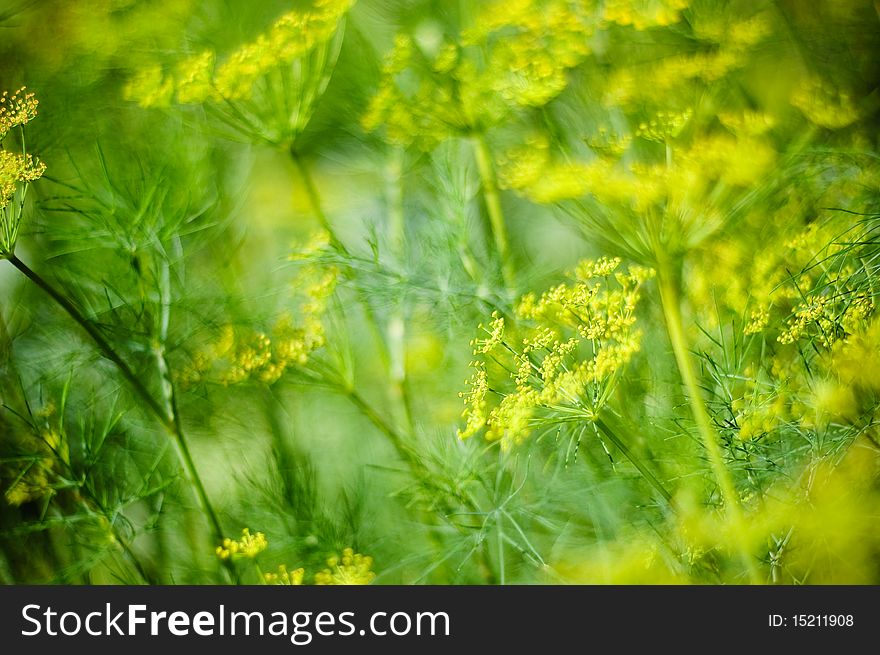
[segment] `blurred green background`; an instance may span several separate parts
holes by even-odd
[[[280,566],[305,569],[306,584],[325,568],[343,580],[392,584],[603,583],[877,583],[880,578],[877,346],[878,97],[880,20],[873,2],[562,1],[470,2],[190,2],[186,0],[3,0],[0,4],[0,91],[25,87],[39,99],[38,116],[2,140],[10,152],[24,147],[48,166],[30,186],[15,255],[76,307],[143,385],[140,392],[72,316],[9,262],[0,261],[0,580],[4,583],[256,583]],[[489,365],[485,413],[522,390],[514,380],[523,335],[547,326],[559,340],[583,334],[570,317],[522,314],[519,298],[564,284],[608,290],[594,320],[614,319],[621,310],[613,275],[583,280],[571,274],[581,259],[607,256],[659,271],[630,306],[639,343],[607,376],[579,386],[572,398],[528,399],[522,430],[495,414],[504,441],[458,437],[475,358]],[[264,534],[268,545],[254,557],[218,558],[214,549],[246,529]],[[671,337],[676,322],[664,281],[680,295],[679,319],[699,390],[688,386]],[[496,311],[510,337],[495,351],[475,353]],[[613,342],[585,337],[565,362],[595,361]],[[347,547],[373,558],[369,565],[327,562]],[[707,438],[718,442],[724,475],[706,452]],[[243,85],[241,94],[222,87],[227,77]],[[700,405],[710,419],[709,438],[700,423]],[[530,382],[539,392],[550,385],[546,375]]]

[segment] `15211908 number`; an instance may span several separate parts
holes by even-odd
[[[796,627],[824,627],[853,626],[854,622],[854,615],[834,614],[797,614],[791,616],[792,624]]]
[[[788,616],[784,616],[780,614],[770,614],[768,617],[768,626],[773,627],[851,627],[854,625],[854,616],[850,614],[795,614]]]

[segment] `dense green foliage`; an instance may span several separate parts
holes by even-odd
[[[6,0],[0,14],[0,323],[0,583],[498,584],[505,583],[877,584],[880,580],[880,314],[880,143],[880,15],[869,0],[718,2],[713,0],[301,1]]]

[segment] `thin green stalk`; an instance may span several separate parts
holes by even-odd
[[[490,151],[482,134],[476,134],[473,138],[476,160],[482,186],[483,194],[492,234],[501,263],[502,276],[506,287],[509,289],[513,288],[514,272],[509,249],[509,242],[498,190],[496,177]]]
[[[9,262],[46,293],[68,313],[88,334],[96,344],[104,356],[116,365],[120,372],[136,393],[159,419],[166,428],[172,428],[172,421],[137,376],[121,358],[94,325],[82,315],[78,309],[63,295],[13,254],[8,256]]]
[[[408,466],[415,479],[430,487],[432,482],[431,472],[424,462],[408,445],[401,434],[383,418],[381,414],[361,395],[349,385],[338,380],[338,376],[326,374],[318,377],[322,384],[326,385],[342,395],[358,409],[389,441],[399,456]],[[489,584],[495,584],[495,576],[489,563],[490,559],[487,550],[487,545],[484,540],[479,547],[479,557],[483,574]],[[464,491],[458,498],[471,513],[483,513],[474,499]]]
[[[389,369],[392,398],[401,405],[405,425],[411,429],[413,424],[411,401],[407,387],[406,362],[406,326],[403,303],[399,302],[393,309],[387,327],[387,333],[389,356]],[[393,257],[400,263],[404,261],[406,252],[405,223],[402,182],[404,149],[396,146],[392,151],[391,159],[387,172],[386,192],[388,205],[388,234],[389,248]]]
[[[193,488],[201,509],[212,530],[214,538],[218,543],[222,542],[223,533],[219,520],[207,495],[189,449],[176,411],[166,412],[124,360],[120,356],[92,323],[84,317],[77,307],[45,280],[18,258],[14,253],[7,258],[14,266],[65,310],[72,319],[81,326],[97,345],[102,354],[114,364],[136,394],[159,420],[162,425],[171,436],[187,480]]]
[[[323,210],[320,195],[308,169],[301,157],[292,146],[289,151],[292,160],[296,168],[302,182],[310,206],[313,213],[318,220],[321,226],[329,235],[332,244],[340,250],[343,254],[347,254],[345,247],[337,236],[324,211]]]
[[[636,468],[646,480],[664,499],[669,504],[670,508],[674,509],[673,499],[671,495],[665,488],[659,480],[651,471],[629,448],[626,444],[605,421],[600,418],[595,418],[595,425],[623,454]]]
[[[406,443],[401,434],[387,422],[370,403],[354,389],[346,386],[342,392],[361,412],[366,418],[386,436],[400,458],[406,462],[417,476],[423,476],[426,472],[417,455]]]
[[[125,555],[126,555],[144,583],[148,585],[152,585],[157,583],[148,574],[142,563],[130,545],[122,536],[105,514],[105,517],[111,525],[110,529],[114,539],[119,544]]]
[[[400,434],[390,425],[383,418],[369,403],[366,399],[355,390],[348,387],[338,388],[349,401],[353,403],[370,422],[382,432],[388,439],[401,459],[406,462],[415,478],[424,481],[430,478],[430,472],[419,457],[405,442]],[[487,550],[487,544],[484,540],[479,549],[479,557],[483,574],[488,584],[495,584],[495,575],[489,563],[490,559]],[[475,501],[469,496],[463,496],[459,498],[470,511],[479,512],[479,508]]]
[[[273,446],[277,452],[279,463],[282,470],[293,470],[296,466],[296,461],[301,458],[301,453],[293,445],[289,434],[285,429],[285,425],[293,424],[294,417],[281,415],[281,411],[290,412],[290,407],[283,407],[281,401],[276,394],[272,386],[266,385],[261,388],[265,406],[265,412],[272,438]]]
[[[407,426],[411,425],[410,402],[405,386],[401,383],[398,389],[395,384],[394,357],[386,337],[391,337],[390,330],[388,334],[383,334],[379,325],[379,321],[366,295],[359,288],[359,299],[364,308],[368,323],[380,348],[379,353],[383,363],[391,378],[392,388],[392,399],[399,401],[403,408],[403,413],[407,420]],[[320,195],[308,169],[297,152],[291,147],[290,154],[296,166],[303,183],[310,206],[313,213],[330,236],[331,244],[343,255],[350,255],[349,251],[334,232],[323,209]],[[402,203],[401,205],[400,224],[398,238],[402,240],[403,228]],[[389,328],[393,326],[393,318]],[[399,449],[396,444],[394,448]]]
[[[687,393],[689,405],[694,418],[713,473],[722,495],[723,502],[734,530],[735,546],[753,584],[761,584],[761,580],[745,539],[745,523],[740,504],[740,499],[725,463],[717,434],[712,425],[698,382],[684,330],[681,309],[680,276],[673,271],[669,265],[660,264],[658,274],[658,281],[664,318],[679,372]]]
[[[188,441],[185,436],[178,407],[177,396],[171,371],[165,354],[170,322],[171,297],[170,268],[167,260],[163,259],[159,269],[160,312],[157,329],[157,342],[153,348],[160,377],[160,387],[166,413],[172,420],[173,435],[177,438],[172,439],[176,449],[179,461],[185,462],[184,470],[190,484],[195,490],[202,509],[212,526],[216,543],[221,543],[223,539],[223,531],[219,519],[210,502],[188,447]],[[223,560],[224,566],[235,582],[239,581],[238,573],[230,561]]]

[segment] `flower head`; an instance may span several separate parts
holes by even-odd
[[[235,540],[228,538],[224,539],[222,545],[217,547],[215,551],[218,557],[222,559],[253,558],[264,550],[269,545],[265,536],[261,531],[251,535],[249,528],[243,528],[241,539]]]
[[[175,101],[181,104],[210,104],[224,121],[241,133],[258,141],[290,145],[305,128],[314,110],[314,106],[327,84],[339,50],[345,13],[354,5],[353,0],[314,0],[309,7],[290,11],[280,16],[266,31],[224,55],[209,49],[192,55],[167,69],[159,63],[147,66],[132,77],[125,88],[125,97],[145,107],[164,107]]]
[[[23,126],[36,117],[38,102],[34,94],[26,92],[26,87],[21,87],[10,96],[8,91],[4,91],[0,97],[0,141],[4,138],[11,128],[18,126]]]
[[[283,564],[278,567],[277,573],[268,573],[264,574],[264,579],[267,584],[299,586],[303,584],[305,569],[301,567],[289,572],[287,567]]]
[[[465,427],[457,433],[461,439],[481,433],[490,441],[499,441],[504,449],[520,443],[545,422],[552,422],[562,412],[569,418],[576,416],[585,421],[593,420],[607,401],[622,371],[640,347],[640,332],[634,328],[641,285],[652,275],[650,270],[635,266],[621,273],[619,259],[603,258],[597,261],[582,261],[573,272],[573,281],[553,287],[537,297],[529,293],[520,300],[513,320],[507,322],[495,312],[488,328],[481,326],[489,337],[473,341],[475,360],[470,364],[474,372],[466,382],[468,390],[459,394],[464,401]]]
[[[0,257],[9,257],[14,251],[26,195],[29,184],[42,176],[46,168],[45,164],[26,152],[14,152],[0,147]],[[17,127],[21,128],[36,117],[38,102],[32,93],[26,93],[23,87],[11,95],[4,91],[0,98],[0,144],[12,128]]]
[[[375,578],[375,574],[372,570],[373,558],[354,552],[353,548],[344,548],[341,557],[335,555],[327,559],[327,568],[315,574],[315,585],[367,585]]]
[[[486,129],[499,123],[512,112],[544,106],[560,94],[568,84],[568,72],[586,58],[590,52],[589,39],[594,27],[592,18],[577,5],[563,0],[519,0],[515,2],[492,2],[481,11],[470,28],[436,48],[420,47],[416,40],[404,34],[398,35],[391,50],[385,57],[382,80],[362,120],[363,127],[368,131],[383,129],[383,136],[388,142],[398,145],[414,144],[427,150],[448,137]]]

